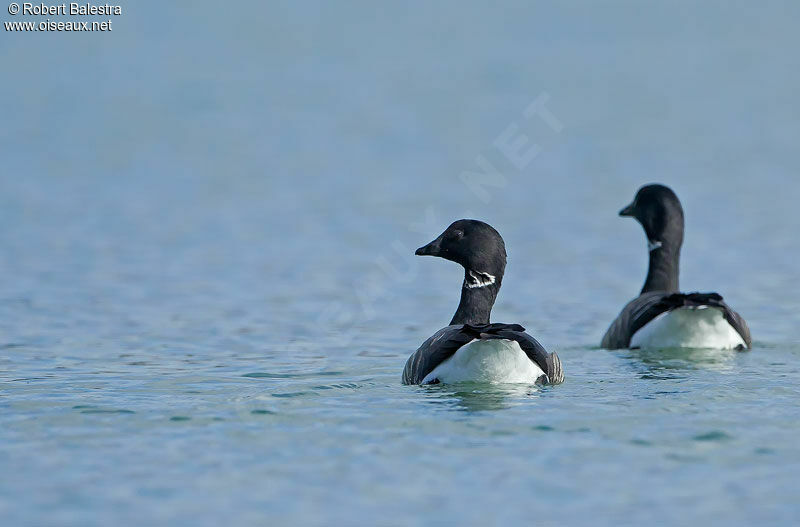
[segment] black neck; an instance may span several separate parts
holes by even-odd
[[[468,276],[465,270],[465,281],[462,287],[460,303],[450,325],[459,324],[468,324],[477,325],[488,324],[490,320],[490,314],[501,284],[502,276],[496,278],[496,282],[482,287],[467,287]]]
[[[661,246],[650,251],[649,256],[649,267],[647,277],[641,293],[653,291],[679,292],[679,272],[680,244],[672,243],[664,241]]]

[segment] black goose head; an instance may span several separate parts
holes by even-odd
[[[476,220],[461,219],[453,223],[438,237],[428,244],[416,250],[415,255],[427,255],[440,257],[460,264],[465,268],[468,281],[475,279],[471,286],[475,287],[495,283],[499,286],[503,276],[506,263],[506,252],[503,239],[495,229],[486,223]]]
[[[683,241],[684,223],[684,216],[681,204],[675,193],[668,187],[658,184],[650,184],[639,189],[633,202],[619,212],[619,216],[632,216],[642,225],[649,242],[649,247],[651,251],[655,250],[666,244],[679,248]]]

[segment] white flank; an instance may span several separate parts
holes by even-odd
[[[496,383],[523,383],[532,384],[545,374],[539,366],[529,359],[516,341],[501,339],[481,340],[476,339],[458,349],[455,354],[440,364],[422,380],[422,385],[436,378],[443,383],[452,383],[470,381]]]
[[[740,334],[725,320],[721,309],[705,306],[680,308],[662,314],[655,318],[635,333],[629,346],[643,348],[699,348],[732,349],[745,344]]]

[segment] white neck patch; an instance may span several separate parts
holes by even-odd
[[[662,242],[660,241],[652,241],[648,240],[648,248],[649,252],[651,252],[662,247]]]
[[[492,274],[485,273],[468,270],[464,283],[464,287],[471,289],[474,288],[484,287],[495,283],[496,279]]]

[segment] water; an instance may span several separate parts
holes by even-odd
[[[3,63],[0,198],[0,511],[6,525],[216,524],[418,524],[585,523],[794,523],[798,517],[800,334],[797,138],[800,134],[797,5],[704,3],[570,5],[514,3],[501,9],[455,3],[347,6],[242,2],[234,9],[201,1],[185,6],[129,1],[109,34],[10,34],[0,36]],[[491,222],[507,240],[510,265],[492,318],[521,324],[562,357],[568,381],[549,388],[469,386],[403,387],[398,381],[406,356],[453,315],[462,275],[453,263],[412,255],[454,219],[467,216]],[[670,184],[683,200],[688,222],[681,269],[683,290],[718,290],[749,321],[755,341],[753,352],[610,352],[596,348],[606,327],[644,280],[645,241],[635,221],[615,217],[640,185],[651,180]],[[514,164],[492,144],[509,127],[540,147],[537,156]],[[460,179],[462,171],[479,171],[480,155],[504,175],[476,193]],[[544,101],[559,126],[523,112],[534,100]]]

